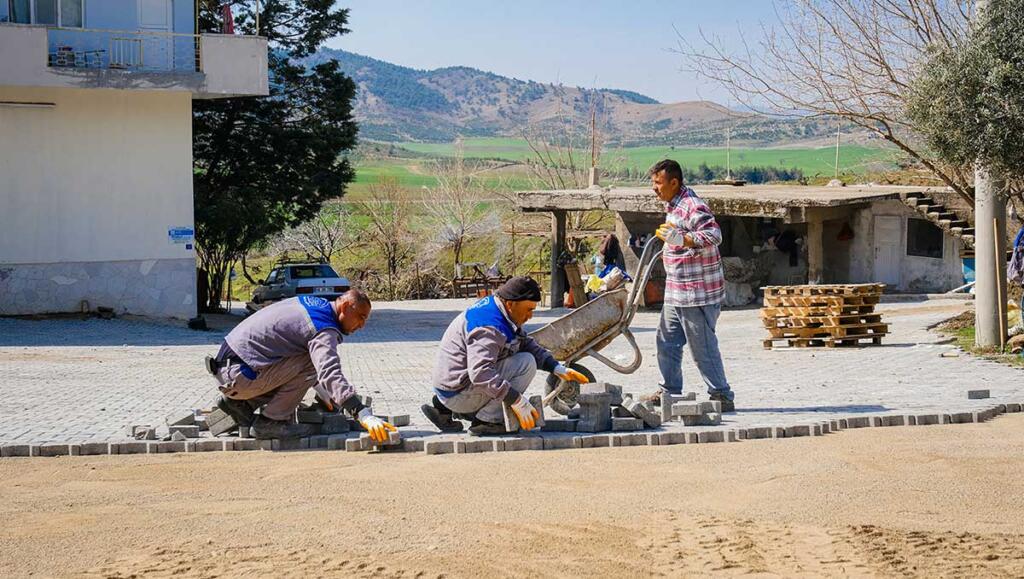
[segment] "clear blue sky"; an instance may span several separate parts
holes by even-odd
[[[643,93],[666,103],[704,98],[729,105],[728,96],[719,88],[681,71],[682,57],[669,51],[678,46],[676,31],[696,38],[699,28],[718,36],[729,45],[738,44],[740,29],[751,35],[758,31],[761,22],[774,23],[775,15],[772,0],[634,0],[630,1],[586,0],[339,0],[338,6],[350,8],[350,34],[329,41],[327,45],[420,70],[464,65],[519,79],[561,83],[572,86],[628,89]]]

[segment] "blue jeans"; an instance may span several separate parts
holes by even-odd
[[[706,385],[708,394],[719,395],[733,401],[734,395],[727,381],[725,374],[715,329],[721,310],[721,304],[685,307],[664,306],[657,334],[657,355],[659,368],[663,378],[662,389],[673,394],[681,394],[683,389],[682,363],[684,346],[689,342],[691,354]]]

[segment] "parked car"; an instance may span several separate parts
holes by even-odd
[[[282,264],[275,267],[265,279],[253,290],[252,303],[258,306],[299,295],[310,294],[332,300],[350,289],[350,284],[347,279],[338,275],[329,264],[302,263],[300,264]]]

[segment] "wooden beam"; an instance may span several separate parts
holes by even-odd
[[[565,278],[559,265],[559,258],[565,249],[566,229],[566,211],[552,211],[551,254],[550,307],[560,307],[564,306]]]

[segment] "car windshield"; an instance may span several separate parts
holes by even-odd
[[[307,266],[294,266],[290,267],[290,274],[292,279],[330,278],[338,277],[336,273],[329,265],[309,265]]]

